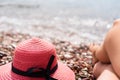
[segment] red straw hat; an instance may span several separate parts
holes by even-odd
[[[2,66],[0,66],[0,80],[75,80],[75,76],[72,70],[65,65],[58,61],[57,60],[55,47],[51,44],[41,39],[37,38],[32,38],[34,39],[27,40],[19,44],[15,50],[15,54],[14,57],[13,62],[7,64]]]

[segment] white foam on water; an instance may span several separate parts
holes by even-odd
[[[102,33],[102,28],[107,27],[104,29],[107,29],[109,25],[108,21],[106,21],[99,19],[80,19],[76,17],[65,19],[67,18],[63,19],[65,18],[60,18],[59,16],[48,19],[45,18],[41,19],[31,18],[33,19],[21,18],[16,18],[4,16],[3,16],[1,17],[0,18],[0,31],[8,31],[13,30],[11,31],[26,33],[37,36],[42,36],[47,38],[51,37],[49,38],[55,38],[59,39],[66,40],[77,43],[81,41],[79,40],[85,39],[92,40],[90,41],[95,40],[100,40],[100,37],[98,36],[104,36],[101,34],[105,32],[103,32]],[[100,28],[98,29],[101,30],[100,34],[97,32],[99,31],[95,31],[96,28]],[[97,33],[97,34],[95,34],[91,33],[91,29]],[[100,27],[95,26],[93,25],[97,25],[95,24],[102,26]],[[97,35],[98,33],[99,35]]]

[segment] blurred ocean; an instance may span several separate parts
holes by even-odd
[[[75,43],[84,42],[95,42],[103,40],[104,37],[106,32],[108,31],[111,26],[113,21],[118,18],[120,17],[120,0],[0,0],[0,31],[19,32],[24,33],[28,33],[32,35],[39,36],[41,36],[45,38],[53,38],[57,39],[70,41]]]

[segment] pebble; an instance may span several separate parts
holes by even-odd
[[[64,57],[67,59],[71,59],[73,56],[70,54],[64,54]]]
[[[4,56],[8,56],[7,55],[3,53],[5,52],[0,51],[0,59],[4,57]]]

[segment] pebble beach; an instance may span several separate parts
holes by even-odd
[[[18,43],[27,39],[29,39],[33,37],[38,37],[46,40],[54,44],[56,48],[57,53],[59,60],[65,64],[73,70],[76,76],[76,80],[95,80],[92,70],[93,70],[92,54],[89,50],[88,45],[91,43],[96,43],[100,44],[104,39],[105,35],[112,25],[113,21],[118,18],[119,18],[119,10],[118,10],[120,7],[117,1],[115,0],[106,0],[104,3],[104,0],[98,1],[76,0],[46,0],[48,1],[40,0],[13,0],[13,2],[9,0],[0,1],[0,66],[4,65],[12,61],[12,60],[14,56],[14,50]],[[114,6],[113,3],[117,3]]]

